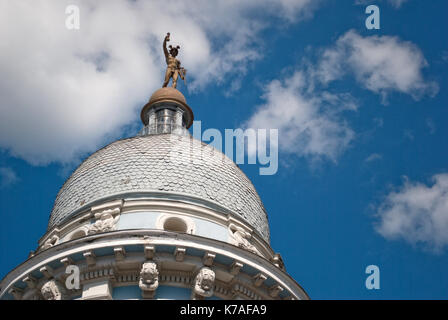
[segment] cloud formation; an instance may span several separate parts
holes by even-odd
[[[307,81],[308,77],[303,71],[297,71],[293,76],[282,80],[274,80],[267,85],[263,97],[266,103],[258,107],[250,119],[246,122],[245,127],[250,128],[279,129],[279,149],[288,154],[293,154],[314,159],[325,159],[336,161],[338,156],[347,148],[354,137],[354,133],[340,117],[342,112],[356,110],[357,106],[353,98],[347,94],[335,94],[325,91],[316,92]],[[255,152],[255,148],[248,148],[249,154]]]
[[[410,95],[417,101],[424,95],[434,96],[438,91],[438,86],[436,82],[425,81],[422,71],[428,65],[420,49],[413,43],[401,40],[394,36],[373,36],[363,37],[355,31],[350,30],[338,39],[333,47],[326,49],[322,56],[322,60],[317,70],[317,74],[320,80],[325,83],[340,79],[348,73],[354,75],[358,83],[369,90],[382,95],[384,103],[389,92],[396,91]]]
[[[388,0],[390,4],[396,8],[400,8],[402,4],[403,4],[409,0]]]
[[[257,108],[244,126],[254,128],[279,129],[279,148],[285,152],[314,159],[328,159],[336,162],[339,155],[346,150],[356,135],[344,118],[343,112],[358,109],[355,100],[349,93],[336,93],[328,88],[330,83],[343,78],[348,74],[353,74],[360,84],[371,91],[381,94],[385,103],[389,92],[396,91],[411,95],[415,100],[426,94],[434,95],[438,88],[436,83],[426,82],[423,77],[422,70],[427,64],[420,50],[413,43],[401,41],[398,37],[384,36],[363,37],[351,30],[340,37],[334,45],[321,51],[314,64],[307,62],[306,67],[298,67],[293,77],[289,79],[274,80],[267,85],[263,97],[267,102]],[[379,159],[380,155],[375,154],[365,160],[368,162]],[[376,119],[377,125],[382,127],[382,119]],[[249,154],[254,153],[255,148],[249,148]]]
[[[20,180],[17,175],[15,171],[12,168],[8,167],[0,167],[0,188],[5,188],[16,183]]]
[[[169,31],[172,35],[172,42],[181,46],[180,57],[189,74],[190,90],[201,90],[212,81],[236,83],[246,73],[249,63],[260,58],[260,32],[269,26],[268,21],[294,22],[309,16],[315,7],[315,1],[305,0],[285,0],[274,2],[266,0],[240,1],[233,0],[188,2],[179,0],[163,1],[122,0],[100,1],[89,0],[79,1],[40,1],[38,6],[34,0],[0,2],[0,71],[2,75],[0,82],[0,113],[0,148],[9,150],[13,156],[22,158],[33,164],[40,165],[55,161],[69,163],[78,158],[81,153],[93,151],[102,144],[106,135],[119,136],[121,127],[135,120],[135,113],[155,89],[161,85],[164,70],[164,61],[160,47],[164,36]],[[68,30],[65,26],[65,7],[74,4],[80,7],[80,30]]]
[[[380,160],[384,157],[380,154],[377,153],[374,153],[370,154],[367,158],[366,157],[364,161],[368,163],[371,162],[378,161],[376,160]]]
[[[382,204],[378,207],[377,214],[378,220],[376,226],[376,230],[384,237],[391,240],[402,239],[414,245],[423,245],[424,248],[440,254],[448,243],[448,173],[443,173],[432,176],[433,186],[428,186],[418,182],[413,182],[406,180],[404,184],[398,190],[389,193]]]
[[[408,1],[409,0],[387,0],[387,2],[395,8],[397,9],[401,7],[404,3]],[[372,4],[372,1],[370,0],[356,0],[355,3],[355,4],[364,5],[368,5]]]

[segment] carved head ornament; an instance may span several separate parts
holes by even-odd
[[[142,268],[140,274],[139,287],[143,290],[154,290],[158,287],[159,281],[159,271],[158,271],[156,263],[152,262],[147,262],[142,265]]]
[[[196,277],[195,281],[195,285],[194,289],[195,293],[201,296],[209,297],[209,296],[213,295],[213,291],[215,279],[215,272],[211,269],[207,267],[202,267]]]
[[[56,280],[50,280],[43,285],[41,289],[41,293],[44,299],[47,300],[62,300],[62,295],[60,290],[58,286],[55,281]]]

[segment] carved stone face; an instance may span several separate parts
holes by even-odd
[[[212,289],[214,282],[214,277],[211,277],[213,276],[206,274],[208,275],[205,275],[201,283],[201,288],[206,291],[210,291],[208,290]]]
[[[144,263],[143,265],[140,273],[141,281],[143,284],[150,285],[157,283],[158,281],[159,271],[158,273],[157,267],[155,263]]]
[[[58,287],[54,281],[55,280],[51,280],[44,284],[41,289],[41,293],[42,295],[45,300],[61,300],[61,292],[60,292]]]
[[[156,283],[158,281],[158,277],[152,274],[146,274],[142,276],[142,283],[150,285]]]
[[[215,279],[215,274],[213,270],[205,267],[201,269],[196,278],[196,291],[201,292],[212,292],[213,290],[214,283]]]

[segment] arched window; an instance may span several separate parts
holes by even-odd
[[[70,236],[70,240],[74,240],[79,238],[87,236],[86,235],[86,231],[82,229],[76,231]]]
[[[167,219],[166,219],[163,225],[163,229],[167,231],[186,233],[187,233],[188,229],[187,224],[183,219],[176,217],[171,217]]]

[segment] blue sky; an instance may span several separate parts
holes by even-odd
[[[448,198],[447,103],[448,45],[446,39],[448,2],[441,0],[387,0],[377,1],[349,0],[291,1],[203,2],[189,7],[175,1],[168,7],[160,2],[121,1],[100,4],[90,1],[52,2],[39,6],[33,1],[0,1],[0,35],[3,40],[0,55],[0,111],[0,197],[1,203],[0,278],[25,259],[44,233],[56,194],[73,169],[92,152],[116,139],[134,135],[140,128],[139,112],[151,93],[161,85],[164,69],[160,46],[166,31],[172,32],[172,41],[181,45],[179,58],[188,70],[188,87],[180,86],[202,127],[220,129],[246,127],[279,129],[279,169],[275,175],[260,176],[257,165],[240,165],[256,187],[269,215],[272,248],[283,255],[288,271],[314,299],[448,299],[447,251],[448,241]],[[66,30],[64,9],[69,3],[80,6],[80,30]],[[366,30],[364,8],[375,3],[380,9],[380,30]],[[381,273],[381,290],[367,290],[365,268],[371,264],[378,265]]]

